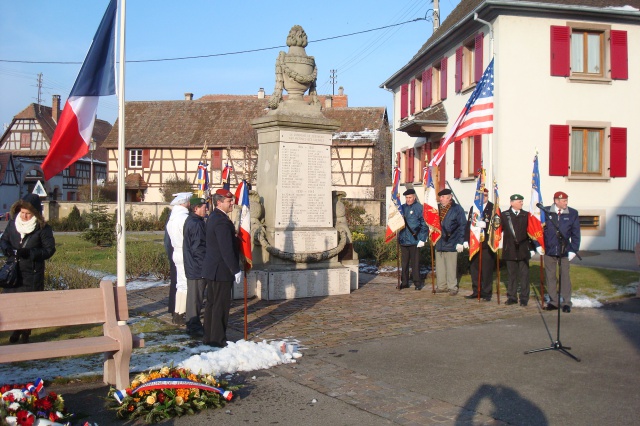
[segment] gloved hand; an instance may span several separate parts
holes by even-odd
[[[577,255],[573,252],[568,252],[568,258],[569,262],[573,260],[573,258]]]
[[[536,253],[535,251],[531,250],[530,251],[530,257],[533,258],[533,257]]]
[[[240,284],[242,280],[242,271],[241,271],[235,274],[235,282],[236,284]]]
[[[482,220],[478,221],[476,225],[478,228],[485,229],[486,227],[486,222]]]
[[[16,255],[19,257],[24,258],[26,259],[30,257],[30,249],[28,248],[20,248],[16,251]]]
[[[456,246],[456,250],[458,253],[462,253],[462,252],[464,248],[462,244],[457,244]]]
[[[425,244],[425,242],[423,241],[418,241],[417,246],[419,248],[423,247]]]
[[[469,247],[468,241],[467,243],[466,240],[463,244],[463,248],[468,249]]]
[[[545,250],[540,246],[539,245],[536,249],[537,253],[541,255],[541,256],[545,254]]]

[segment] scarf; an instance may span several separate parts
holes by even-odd
[[[30,220],[26,221],[22,220],[19,215],[16,218],[15,223],[16,229],[21,236],[21,243],[25,236],[25,235],[29,234],[35,230],[37,223],[37,219],[34,215]]]
[[[446,206],[439,205],[439,211],[440,223],[442,223],[445,217],[452,205],[452,203],[450,203]]]

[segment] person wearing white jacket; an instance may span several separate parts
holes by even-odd
[[[184,224],[189,214],[189,200],[193,195],[190,191],[181,193],[173,194],[175,198],[171,203],[173,207],[170,217],[166,225],[173,249],[173,260],[176,266],[177,278],[175,304],[175,308],[173,316],[173,322],[178,325],[185,325],[185,320],[184,315],[186,311],[187,297],[187,280],[185,272],[183,256],[184,228]]]

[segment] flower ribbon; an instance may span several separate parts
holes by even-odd
[[[168,388],[195,388],[206,391],[213,392],[220,394],[225,400],[229,401],[232,399],[233,395],[231,391],[226,391],[223,389],[186,379],[180,378],[158,378],[150,381],[142,385],[131,391],[131,395],[141,391],[158,390]],[[118,390],[114,392],[114,397],[121,405],[127,394],[127,390]]]
[[[38,398],[42,398],[45,394],[44,389],[44,383],[41,378],[37,378],[34,383],[28,383],[25,388],[22,389],[23,393],[27,396],[33,395],[37,395]]]

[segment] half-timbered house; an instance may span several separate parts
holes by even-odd
[[[42,183],[50,200],[79,200],[79,188],[84,185],[90,185],[92,178],[91,174],[93,165],[93,182],[106,179],[106,151],[100,146],[111,129],[111,123],[96,118],[92,137],[95,143],[95,149],[51,179],[45,182],[43,171],[40,166],[49,151],[51,141],[61,113],[59,95],[53,95],[52,108],[34,102],[17,114],[0,138],[0,155],[10,155],[12,172],[15,176],[15,182],[5,180],[0,183],[0,195],[3,200],[15,200],[33,190],[38,181]]]

